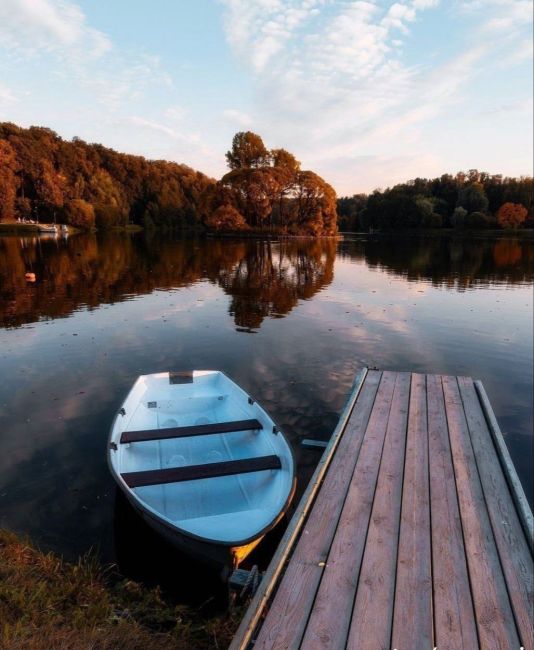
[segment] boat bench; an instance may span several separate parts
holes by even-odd
[[[141,471],[122,473],[121,477],[130,488],[157,485],[240,474],[269,470],[276,470],[281,469],[281,462],[279,457],[275,455],[269,455],[260,457],[196,465],[165,469]]]
[[[257,430],[263,428],[262,424],[255,418],[246,420],[179,427],[133,431],[126,431],[121,434],[120,444],[154,440],[158,440],[225,433],[252,430]]]

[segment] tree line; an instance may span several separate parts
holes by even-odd
[[[454,176],[447,174],[431,179],[418,178],[385,190],[377,190],[369,195],[363,194],[340,198],[337,205],[340,230],[350,231],[374,229],[379,230],[397,230],[419,228],[443,228],[472,229],[534,227],[534,185],[532,177],[511,178],[500,175],[493,175],[473,169],[466,173],[460,172]]]
[[[176,229],[198,224],[198,215],[202,193],[215,181],[185,165],[164,161],[149,161],[140,156],[122,154],[98,144],[89,144],[78,138],[66,142],[50,129],[39,127],[22,128],[10,123],[0,123],[0,221],[19,219],[51,222],[55,220],[83,228],[103,228],[121,226],[131,223],[149,228]]]
[[[32,127],[25,129],[10,123],[0,123],[0,221],[27,220],[46,222],[57,221],[88,229],[95,226],[100,229],[133,224],[160,230],[175,230],[194,227],[217,231],[265,230],[297,234],[330,235],[336,232],[336,196],[332,187],[311,171],[303,171],[295,157],[283,149],[267,150],[260,136],[250,132],[240,132],[234,137],[232,148],[226,155],[230,171],[218,182],[185,165],[118,153],[99,144],[89,144],[78,138],[68,142],[48,128]]]

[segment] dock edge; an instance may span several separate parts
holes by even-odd
[[[496,449],[497,454],[507,481],[523,528],[529,545],[532,552],[534,552],[534,520],[530,506],[510,455],[503,435],[498,423],[483,385],[480,380],[475,380],[474,383],[484,415]]]
[[[292,550],[335,452],[364,382],[368,370],[365,366],[356,376],[351,393],[334,431],[306,488],[264,576],[235,634],[229,650],[245,650],[250,642],[265,607],[277,583],[278,578],[288,557]]]

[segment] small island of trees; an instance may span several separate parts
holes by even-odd
[[[202,213],[204,222],[208,229],[216,231],[238,231],[255,230],[297,235],[320,236],[331,236],[337,234],[336,194],[333,188],[314,172],[301,170],[300,163],[294,155],[284,149],[267,150],[260,136],[251,132],[240,132],[234,136],[231,150],[227,152],[226,157],[230,171],[205,193]]]

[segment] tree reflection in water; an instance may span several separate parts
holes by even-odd
[[[231,298],[229,310],[239,330],[250,331],[259,328],[266,317],[279,318],[288,314],[300,300],[310,299],[333,281],[335,256],[365,261],[366,265],[416,281],[426,279],[435,284],[463,290],[475,285],[492,282],[515,283],[530,280],[534,275],[533,247],[528,240],[512,239],[363,237],[345,241],[296,239],[279,242],[259,240],[196,240],[152,238],[141,236],[116,235],[78,235],[67,240],[7,237],[0,238],[0,326],[14,327],[44,319],[64,317],[79,309],[93,309],[102,304],[119,302],[160,289],[176,289],[204,280],[219,285]],[[28,283],[25,278],[27,272],[36,273],[36,283]]]
[[[217,284],[232,297],[230,311],[238,328],[259,328],[265,316],[281,317],[290,312],[300,299],[307,299],[332,281],[336,244],[334,240],[313,241],[297,240],[278,243],[257,240],[241,241],[213,240],[168,240],[114,235],[101,238],[79,235],[66,241],[31,238],[0,238],[0,326],[14,327],[42,319],[66,316],[81,308],[93,309],[104,303],[113,303],[160,289],[176,289],[205,279]],[[24,277],[28,271],[36,274],[36,284],[29,284]]]

